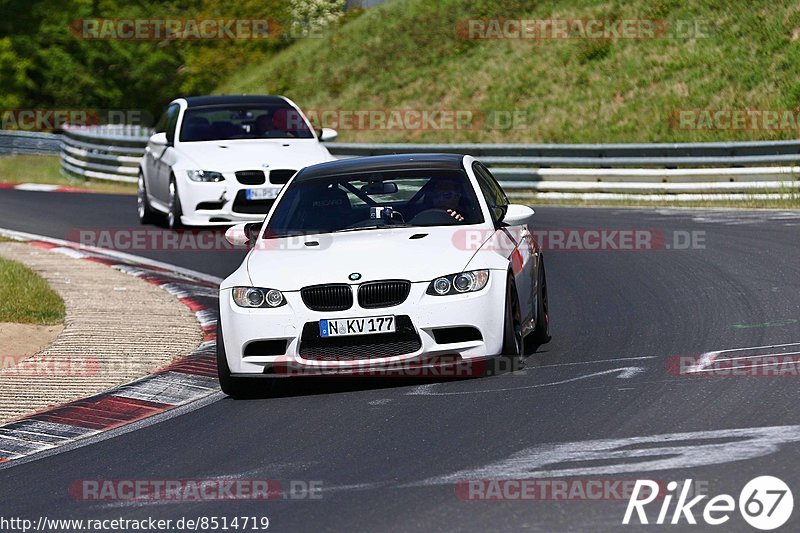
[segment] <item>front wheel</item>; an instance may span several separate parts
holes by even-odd
[[[182,226],[181,220],[182,210],[177,186],[174,178],[171,178],[169,185],[169,207],[167,215],[167,224],[168,228],[173,230],[180,229]]]
[[[507,283],[504,328],[502,355],[516,358],[521,356],[523,352],[523,344],[521,315],[517,291],[513,278],[509,278]]]
[[[537,309],[535,330],[531,333],[531,340],[536,345],[540,345],[548,343],[551,339],[549,331],[549,322],[550,324],[548,297],[547,283],[544,262],[542,261],[539,268],[537,288]]]
[[[150,205],[147,194],[145,179],[142,172],[140,171],[138,176],[137,187],[137,210],[138,218],[141,224],[150,224],[154,222],[155,217],[155,213]]]

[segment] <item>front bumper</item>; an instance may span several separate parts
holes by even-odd
[[[225,180],[221,182],[195,182],[186,178],[179,186],[182,211],[181,223],[185,225],[192,226],[222,226],[248,222],[259,222],[265,219],[283,185],[267,183],[259,185],[248,185],[240,183],[237,179],[234,172],[222,172]],[[246,200],[246,189],[271,190],[273,198],[265,200]]]
[[[479,360],[500,353],[502,347],[505,301],[505,272],[492,272],[486,288],[474,293],[446,296],[425,295],[429,282],[412,283],[409,295],[403,303],[397,306],[374,309],[363,309],[355,302],[349,310],[334,312],[319,312],[308,309],[303,303],[299,292],[285,292],[286,305],[273,309],[247,309],[238,307],[232,300],[231,289],[220,290],[220,319],[228,364],[233,375],[262,375],[284,367],[313,371],[341,373],[356,372],[365,368],[377,368],[409,363],[425,364],[436,357],[455,357],[463,361]],[[383,357],[378,349],[375,356],[323,360],[301,355],[300,345],[304,340],[303,327],[312,327],[322,319],[371,317],[385,315],[407,317],[420,342],[418,348],[408,353]],[[479,330],[480,339],[457,342],[437,342],[433,330],[453,327],[470,327]],[[285,353],[277,355],[245,355],[245,348],[251,343],[261,341],[285,341]]]

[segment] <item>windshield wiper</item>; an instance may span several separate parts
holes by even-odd
[[[402,228],[413,227],[413,225],[405,223],[401,223],[397,224],[376,224],[367,226],[363,226],[351,228],[346,228],[333,231],[333,233],[348,232],[364,230],[378,229],[387,228]]]

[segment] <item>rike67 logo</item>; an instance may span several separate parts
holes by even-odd
[[[697,524],[695,513],[699,513],[706,524],[714,526],[727,523],[737,508],[737,502],[732,495],[724,494],[717,495],[703,502],[709,495],[699,495],[689,499],[693,480],[687,479],[681,486],[675,481],[669,482],[666,487],[666,494],[659,494],[660,483],[650,480],[637,480],[627,506],[623,521],[625,525],[633,523],[645,524],[654,523],[660,525],[669,524],[675,525],[684,523]],[[759,476],[748,482],[741,491],[738,498],[738,510],[744,520],[753,527],[762,530],[773,530],[785,524],[791,516],[793,509],[793,497],[790,488],[781,479],[771,476]],[[654,522],[652,512],[649,517],[644,507],[658,499],[662,503]],[[670,514],[670,508],[675,495],[678,500]]]

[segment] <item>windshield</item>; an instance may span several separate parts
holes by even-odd
[[[365,230],[385,227],[463,225],[483,223],[484,219],[475,193],[464,171],[437,171],[394,171],[330,177],[292,182],[277,206],[265,230],[265,238],[271,238],[302,234]]]
[[[179,138],[181,142],[221,140],[280,138],[281,139],[292,138],[310,139],[315,137],[300,113],[288,105],[239,105],[235,106],[214,106],[190,108],[185,111]]]

